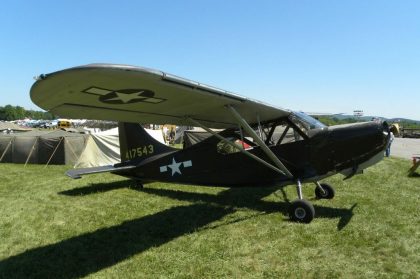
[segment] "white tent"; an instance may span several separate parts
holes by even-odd
[[[120,162],[120,152],[119,143],[118,128],[114,128],[112,129],[94,134],[91,134],[86,142],[85,148],[77,161],[74,167],[77,168],[83,168],[101,166],[110,165],[115,164]],[[165,144],[162,132],[161,130],[153,130],[145,129],[150,135],[161,143]]]
[[[168,144],[165,141],[162,130],[155,130],[149,129],[145,129],[148,133],[151,136],[156,140],[162,143],[163,144]]]

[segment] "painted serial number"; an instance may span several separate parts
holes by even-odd
[[[154,146],[152,145],[148,145],[146,146],[142,146],[135,148],[134,148],[127,150],[126,154],[126,158],[131,160],[137,157],[141,157],[149,155],[154,153]]]

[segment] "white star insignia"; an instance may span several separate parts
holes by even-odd
[[[121,93],[116,91],[115,93],[117,96],[111,99],[108,99],[108,101],[118,101],[118,100],[124,103],[127,103],[133,100],[140,98],[144,98],[145,97],[139,95],[145,91],[140,91],[135,93],[129,94]]]
[[[172,164],[167,166],[172,170],[172,175],[173,177],[175,173],[177,173],[181,174],[180,168],[180,164],[181,166],[182,162],[177,163],[173,157],[172,162]]]
[[[192,167],[192,161],[190,160],[182,162],[176,162],[174,158],[172,160],[172,164],[166,165],[160,167],[160,172],[165,172],[170,168],[173,176],[177,173],[181,175],[182,175],[180,168],[181,165],[183,165],[183,168]]]

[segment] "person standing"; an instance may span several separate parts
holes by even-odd
[[[387,158],[388,157],[390,156],[391,149],[391,145],[395,138],[393,133],[394,132],[390,131],[390,137],[386,150],[385,154]]]

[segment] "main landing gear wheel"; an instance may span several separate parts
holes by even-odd
[[[300,199],[292,202],[290,206],[289,211],[290,219],[293,221],[305,223],[310,223],[313,219],[315,215],[315,210],[312,204],[306,200]]]
[[[143,182],[139,180],[135,180],[135,187],[138,189],[143,189],[144,187],[143,183],[141,183]]]
[[[315,195],[317,199],[333,199],[335,195],[335,191],[333,187],[330,185],[326,183],[323,183],[319,184],[315,189]],[[319,188],[322,187],[322,189]]]

